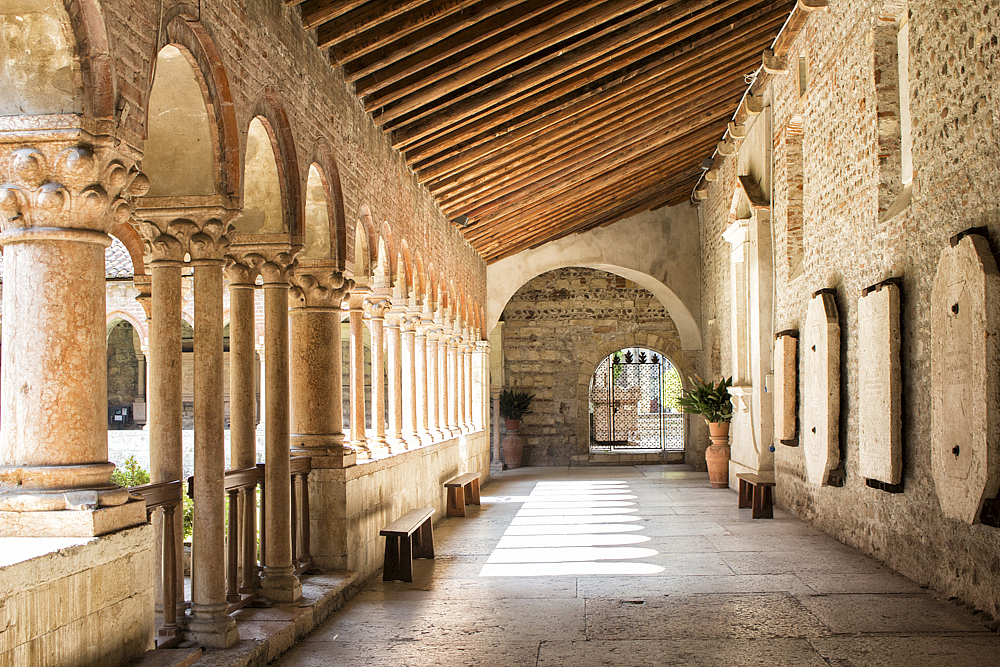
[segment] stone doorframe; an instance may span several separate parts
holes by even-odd
[[[577,392],[577,401],[578,409],[576,425],[576,431],[578,446],[577,454],[589,457],[590,451],[590,422],[589,418],[590,382],[600,363],[609,356],[620,349],[631,347],[639,347],[649,349],[661,355],[676,368],[681,377],[682,387],[686,388],[689,384],[687,378],[695,374],[695,366],[678,346],[666,338],[655,333],[641,332],[632,332],[602,344],[594,352],[580,359]],[[688,453],[692,446],[692,430],[686,420],[685,427],[685,459],[689,458]]]

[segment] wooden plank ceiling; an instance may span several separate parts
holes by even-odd
[[[747,86],[744,76],[754,71],[795,4],[792,0],[425,0],[285,0],[300,7],[304,29],[315,29],[320,48],[328,49],[332,66],[341,67],[363,104],[447,214],[488,263],[566,235],[615,222],[642,211],[688,200],[704,159],[711,156]]]

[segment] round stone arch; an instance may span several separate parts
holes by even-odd
[[[688,387],[687,378],[695,374],[695,365],[682,350],[667,338],[653,333],[635,332],[622,335],[614,340],[605,342],[580,360],[577,389],[577,405],[576,434],[579,445],[578,454],[589,456],[590,430],[589,408],[590,382],[600,363],[613,353],[624,348],[637,347],[649,349],[661,355],[676,368],[681,378],[682,387]],[[690,416],[685,415],[685,460],[693,446]]]
[[[144,350],[148,349],[148,331],[144,322],[142,322],[134,315],[123,310],[117,309],[106,313],[106,337],[110,335],[113,328],[120,321],[126,322],[135,329],[139,337],[140,347]]]

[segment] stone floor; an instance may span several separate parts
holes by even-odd
[[[731,491],[710,489],[706,474],[666,465],[604,468],[532,468],[504,472],[483,490],[483,506],[470,509],[467,517],[444,519],[435,530],[436,559],[415,562],[413,583],[375,581],[277,662],[285,666],[545,666],[762,665],[789,666],[913,667],[917,665],[960,667],[1000,666],[1000,639],[969,613],[779,510],[773,520],[752,520]]]

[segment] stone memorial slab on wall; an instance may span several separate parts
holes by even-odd
[[[859,460],[860,474],[867,479],[898,485],[902,476],[901,421],[900,331],[899,324],[899,287],[891,283],[881,283],[864,291],[858,302],[858,322],[859,424]]]
[[[821,486],[828,484],[829,474],[839,463],[839,422],[840,402],[839,375],[840,353],[840,330],[838,313],[833,293],[822,291],[817,293],[809,303],[803,342],[804,374],[803,389],[804,394],[802,443],[807,479],[809,483]]]
[[[775,336],[774,351],[774,370],[773,397],[775,432],[775,439],[784,445],[798,446],[796,410],[797,371],[796,358],[798,342],[798,331],[782,331]]]
[[[1000,333],[1000,276],[987,239],[978,233],[957,237],[941,254],[931,296],[932,406],[932,472],[942,511],[950,518],[972,523],[978,522],[984,500],[995,496],[1000,485],[1000,425],[998,419],[1000,357],[997,337]]]

